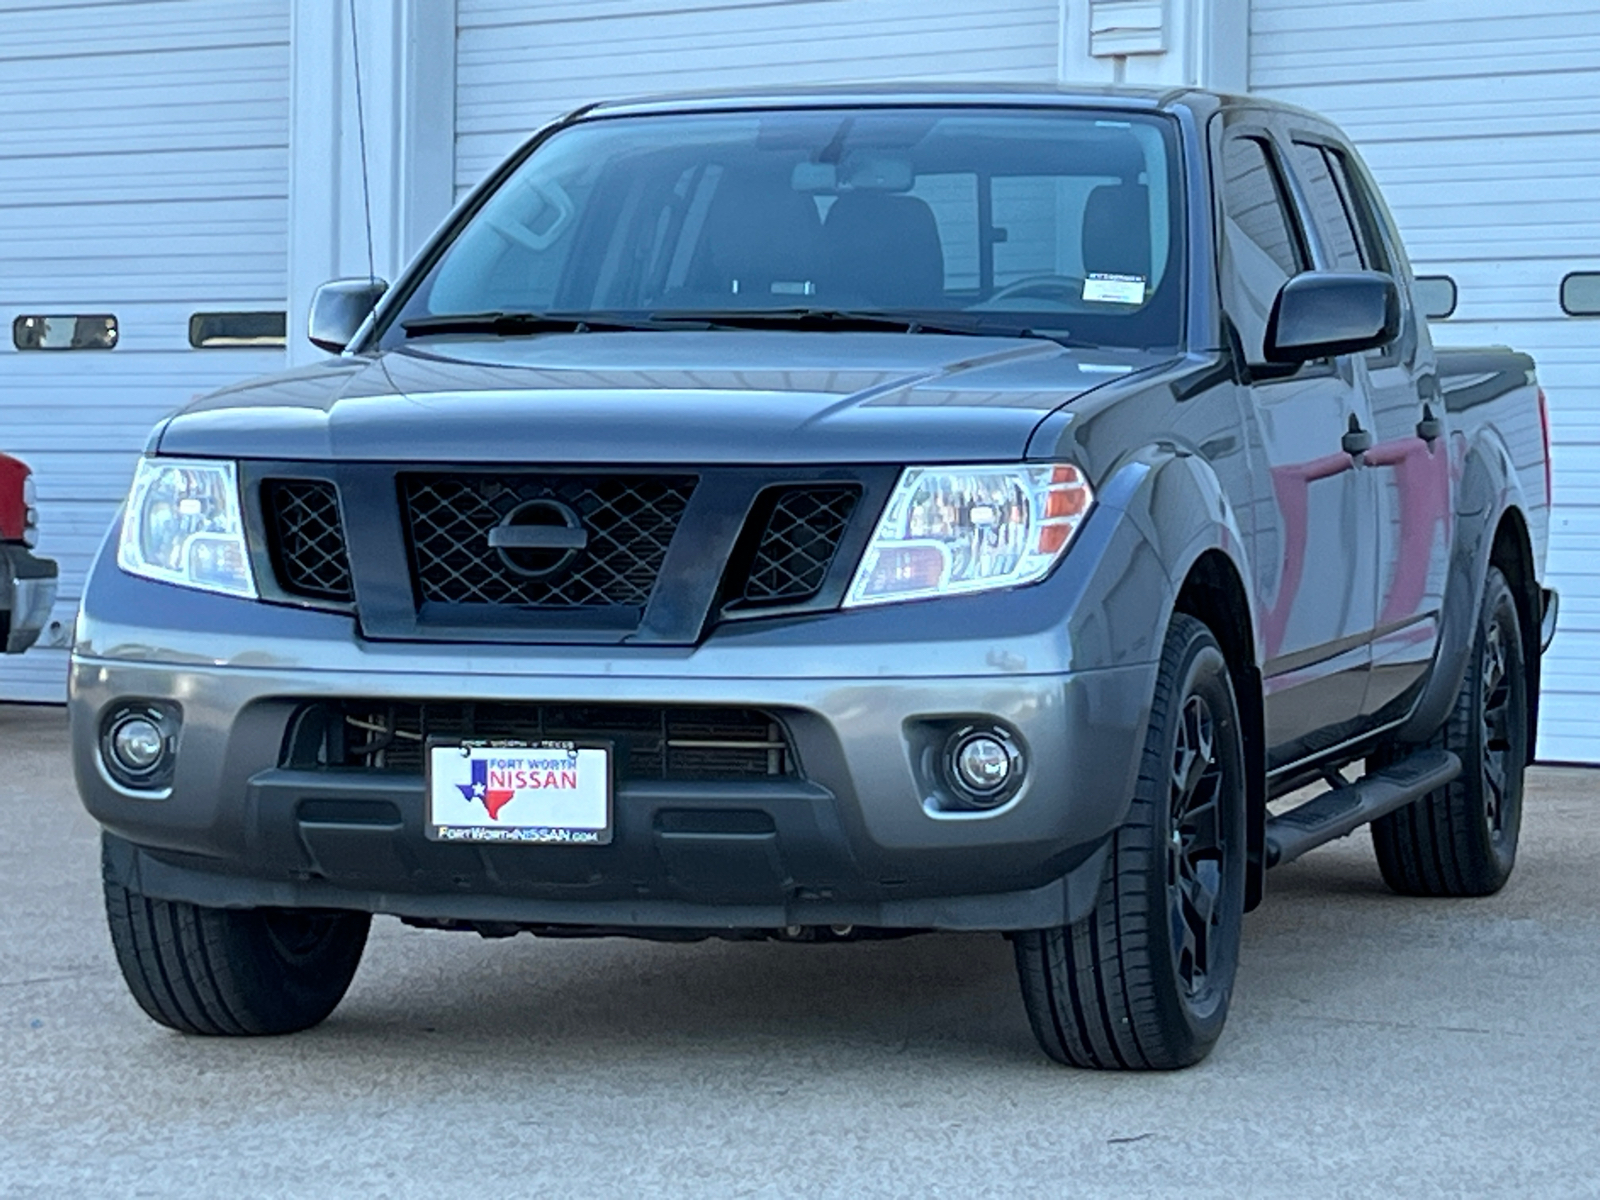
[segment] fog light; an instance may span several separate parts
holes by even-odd
[[[947,758],[947,770],[954,790],[962,800],[979,807],[990,807],[1000,804],[1014,794],[1021,781],[1024,765],[1022,753],[1014,741],[1001,730],[976,730],[968,728],[957,733],[950,741]]]
[[[135,706],[131,705],[116,710],[103,725],[100,746],[105,769],[118,784],[134,789],[151,790],[163,788],[171,781],[177,716],[152,703]]]
[[[112,751],[119,764],[132,774],[145,774],[157,765],[164,751],[164,736],[155,723],[144,717],[131,717],[116,727],[111,738]]]

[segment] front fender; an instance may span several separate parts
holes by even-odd
[[[1252,579],[1247,547],[1234,509],[1217,474],[1200,454],[1167,446],[1151,445],[1125,460],[1102,486],[1101,503],[1114,508],[1138,531],[1160,563],[1169,585],[1157,603],[1146,607],[1154,630],[1165,631],[1185,580],[1201,557],[1215,551],[1228,559],[1242,582]],[[1246,586],[1248,628],[1257,630],[1256,599]],[[1262,650],[1257,633],[1253,648],[1255,664],[1259,666]]]

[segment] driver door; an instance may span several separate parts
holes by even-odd
[[[1290,196],[1280,143],[1268,126],[1247,118],[1233,123],[1223,134],[1217,163],[1223,222],[1221,274],[1224,308],[1247,372],[1246,414],[1255,487],[1253,557],[1262,649],[1269,768],[1281,767],[1341,741],[1356,730],[1368,683],[1375,612],[1376,499],[1371,475],[1346,448],[1347,432],[1371,429],[1371,416],[1358,365],[1348,356],[1291,366],[1267,364],[1262,347],[1273,301],[1285,281],[1313,266],[1305,231]]]

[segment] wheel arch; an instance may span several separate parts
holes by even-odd
[[[1196,453],[1154,444],[1127,458],[1102,492],[1102,500],[1134,523],[1161,562],[1171,584],[1155,627],[1164,631],[1179,611],[1205,623],[1222,646],[1239,707],[1247,766],[1247,845],[1246,906],[1253,909],[1261,900],[1265,867],[1266,747],[1257,604],[1247,584],[1251,577],[1245,541],[1226,489],[1209,462]]]
[[[1240,717],[1247,771],[1247,841],[1246,910],[1256,907],[1264,895],[1266,795],[1266,752],[1261,673],[1256,658],[1252,608],[1237,564],[1218,546],[1203,551],[1188,568],[1177,593],[1173,609],[1204,622],[1221,645],[1233,681]]]
[[[1462,451],[1461,479],[1456,491],[1455,531],[1440,617],[1439,645],[1429,677],[1406,723],[1393,736],[1398,744],[1426,743],[1446,719],[1466,673],[1475,641],[1487,569],[1493,564],[1505,574],[1516,598],[1527,667],[1530,704],[1530,757],[1535,743],[1540,667],[1539,643],[1542,608],[1524,490],[1511,456],[1494,428],[1485,425],[1475,432]]]
[[[1498,568],[1509,584],[1516,604],[1522,643],[1528,703],[1528,728],[1527,761],[1532,763],[1535,753],[1540,697],[1542,655],[1540,651],[1541,599],[1528,524],[1522,510],[1511,506],[1502,513],[1496,525],[1491,545],[1488,565]]]

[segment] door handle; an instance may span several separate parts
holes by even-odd
[[[1353,458],[1357,458],[1372,448],[1373,440],[1371,433],[1362,428],[1356,415],[1351,414],[1348,419],[1348,428],[1341,438],[1342,449]]]
[[[1422,417],[1416,425],[1416,435],[1430,445],[1442,435],[1443,429],[1442,421],[1435,415],[1430,405],[1424,403]]]

